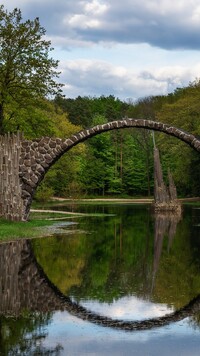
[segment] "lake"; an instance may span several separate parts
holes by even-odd
[[[61,210],[92,214],[88,216],[72,217],[56,222],[50,233],[54,235],[49,237],[23,240],[0,244],[0,355],[136,355],[161,356],[170,355],[200,355],[200,207],[184,206],[182,216],[153,214],[149,205],[119,204],[108,204],[60,206]]]

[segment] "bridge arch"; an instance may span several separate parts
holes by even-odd
[[[23,140],[22,143],[19,167],[19,177],[22,190],[22,198],[24,207],[23,212],[23,220],[27,220],[31,204],[35,191],[49,169],[59,158],[73,147],[82,142],[83,142],[92,137],[105,132],[117,129],[134,128],[142,128],[161,132],[174,137],[184,142],[200,153],[200,139],[193,135],[183,130],[170,125],[150,120],[129,118],[125,118],[125,119],[109,122],[105,124],[95,126],[91,128],[83,130],[65,139],[45,137],[33,140]]]
[[[63,310],[67,310],[70,314],[75,316],[83,320],[105,327],[116,329],[129,331],[144,330],[149,330],[153,328],[157,328],[165,326],[171,323],[177,322],[194,315],[200,310],[200,295],[198,295],[181,308],[176,310],[175,311],[160,317],[154,317],[150,319],[139,320],[132,320],[128,321],[120,319],[115,319],[98,314],[88,309],[70,298],[62,293],[50,280],[39,263],[37,261],[33,253],[34,258],[33,259],[34,263],[45,286],[50,292],[54,297],[51,299],[56,299],[56,308],[60,304],[59,308]]]
[[[181,308],[167,315],[139,321],[129,321],[111,318],[92,312],[86,308],[75,302],[69,297],[65,295],[52,283],[35,257],[31,242],[31,240],[20,240],[0,245],[0,261],[1,271],[0,288],[1,292],[0,307],[0,315],[19,317],[25,310],[33,312],[50,312],[58,310],[67,311],[72,315],[82,319],[101,326],[115,328],[115,329],[132,331],[139,330],[146,330],[157,327],[161,327],[168,324],[180,321],[186,318],[194,315],[200,311],[200,295],[198,295],[187,304]],[[15,263],[10,263],[11,259]]]

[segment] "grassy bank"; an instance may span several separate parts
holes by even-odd
[[[56,221],[58,221],[61,219],[68,219],[72,217],[74,218],[79,216],[77,215],[72,215],[67,213],[63,217],[63,214],[47,212],[35,212],[30,214],[30,219],[26,222],[13,222],[2,219],[0,219],[0,242],[13,240],[21,238],[34,238],[38,237],[49,236],[51,233],[50,227],[54,225]]]
[[[64,211],[55,211],[47,210],[57,206],[79,204],[91,204],[95,205],[100,204],[119,204],[123,203],[126,204],[133,203],[131,204],[151,203],[151,199],[144,198],[140,199],[127,199],[123,198],[119,199],[107,199],[103,198],[99,198],[76,200],[63,199],[57,200],[52,200],[46,203],[34,203],[32,206],[33,209],[38,209],[38,211],[33,211],[31,212],[29,221],[25,222],[11,222],[1,219],[0,220],[0,242],[12,240],[22,238],[33,238],[47,236],[51,235],[53,232],[53,225],[60,220],[64,220],[68,221],[73,219],[74,220],[78,218],[83,216],[87,216],[88,214],[71,213]],[[193,199],[188,199],[180,199],[185,206],[185,204],[197,206],[200,206],[199,198]],[[89,216],[102,216],[105,214],[89,214]],[[50,229],[52,226],[52,230]]]
[[[71,219],[70,223],[78,218],[86,216],[97,216],[101,217],[105,215],[96,213],[94,214],[76,213],[64,211],[56,211],[46,210],[52,206],[60,205],[58,202],[58,204],[50,202],[44,205],[34,205],[34,209],[37,206],[38,210],[31,212],[29,220],[26,222],[13,222],[2,219],[0,219],[0,243],[6,241],[11,241],[16,239],[25,238],[33,238],[49,236],[55,233],[61,233],[63,230],[59,228],[60,219],[62,220],[61,224],[67,224]],[[41,210],[42,207],[45,210]],[[69,233],[72,230],[68,230]]]
[[[11,222],[1,219],[0,222],[0,242],[4,241],[15,240],[13,239],[23,238],[38,237],[43,236],[44,232],[43,233],[43,228],[48,225],[48,226],[53,224],[53,222],[51,222],[43,220],[38,220],[32,219],[31,221],[25,222]]]

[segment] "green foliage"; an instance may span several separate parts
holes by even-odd
[[[194,134],[199,135],[200,129],[200,116],[199,101],[200,97],[199,82],[192,83],[186,88],[179,88],[173,93],[166,96],[147,97],[139,100],[135,103],[122,101],[112,95],[96,97],[78,97],[74,99],[62,97],[59,93],[61,86],[53,80],[59,75],[56,71],[58,62],[48,56],[51,50],[50,43],[44,39],[45,30],[41,27],[38,19],[23,22],[20,10],[15,9],[9,14],[1,5],[0,10],[0,34],[2,34],[0,42],[0,132],[15,132],[19,130],[23,131],[26,138],[35,138],[43,136],[67,137],[83,128],[105,123],[125,117],[142,118],[160,121],[179,127]],[[79,145],[69,152],[54,165],[45,177],[44,185],[36,196],[43,199],[49,190],[56,195],[75,198],[88,193],[94,195],[117,194],[140,195],[152,195],[154,183],[153,178],[153,145],[151,132],[143,129],[128,129],[113,131],[99,135]],[[199,180],[200,164],[199,155],[178,140],[163,134],[156,134],[156,143],[160,151],[165,179],[169,167],[177,186],[178,194],[185,196],[200,195]],[[53,101],[48,100],[46,96],[57,94]]]
[[[148,241],[148,229],[152,230],[150,221],[146,216],[146,210],[142,208],[136,209],[132,206],[131,208],[127,206],[106,207],[101,205],[98,210],[96,206],[92,207],[92,212],[103,211],[105,214],[99,217],[91,216],[83,218],[79,221],[79,228],[82,232],[76,231],[71,238],[52,238],[51,241],[45,239],[33,240],[32,244],[35,256],[49,278],[63,293],[74,296],[78,299],[93,299],[110,302],[119,298],[124,294],[135,292],[140,285],[142,293],[146,293],[147,288],[145,279],[141,287],[141,265],[143,266],[142,271],[142,276],[149,275],[152,269],[152,262],[153,240]],[[149,255],[146,252],[146,244],[149,243],[148,251]],[[85,206],[84,213],[89,207]],[[114,216],[105,215],[107,212]]]
[[[198,237],[199,233],[194,231],[190,233],[192,224],[194,220],[194,213],[191,209],[178,224],[177,229],[173,229],[175,235],[169,234],[162,229],[162,224],[155,225],[153,216],[146,206],[110,206],[100,205],[97,211],[112,214],[101,217],[92,216],[83,218],[78,222],[82,233],[78,231],[70,238],[52,238],[50,243],[47,239],[33,240],[34,253],[38,261],[54,284],[65,293],[79,300],[97,300],[101,302],[113,302],[125,295],[135,295],[144,299],[151,300],[157,303],[163,303],[174,306],[175,309],[183,306],[199,294],[200,282],[200,272],[199,256],[200,246]],[[86,206],[82,211],[96,211],[96,204],[93,208]],[[174,222],[171,216],[172,227]],[[168,222],[169,217],[165,216]],[[198,213],[196,217],[198,222]]]
[[[39,202],[43,202],[42,203],[46,202],[54,195],[54,191],[52,187],[45,186],[45,184],[41,185],[40,184],[39,188],[38,188],[35,196],[35,200]]]
[[[6,125],[3,121],[8,121],[18,116],[20,111],[26,111],[32,107],[37,105],[37,101],[48,95],[54,95],[61,91],[61,85],[55,79],[59,74],[57,71],[58,61],[56,61],[49,56],[50,51],[52,50],[50,41],[44,40],[45,30],[40,24],[38,19],[22,21],[22,15],[20,9],[15,9],[11,12],[5,11],[3,4],[0,7],[0,133],[6,132]]]
[[[3,355],[42,355],[59,354],[62,349],[62,346],[58,344],[54,347],[44,347],[42,344],[42,340],[44,340],[48,335],[46,330],[47,326],[51,323],[52,319],[52,314],[50,313],[43,314],[39,313],[31,313],[28,311],[17,321],[15,317],[11,317],[7,318],[3,316],[0,316],[0,354]],[[16,322],[18,323],[16,328]]]
[[[55,196],[75,198],[79,197],[84,190],[84,187],[81,182],[81,174],[82,176],[81,167],[81,159],[84,155],[85,149],[85,144],[80,144],[76,147],[75,147],[62,157],[54,165],[48,172],[45,177],[41,185],[53,189],[54,194]],[[70,124],[71,128],[76,129],[76,126]],[[65,135],[68,137],[69,133]],[[66,125],[67,127],[67,120]]]
[[[120,119],[126,115],[126,111],[128,107],[128,104],[111,95],[107,97],[103,96],[98,97],[82,97],[78,96],[76,99],[67,98],[57,95],[54,101],[57,106],[62,108],[63,111],[67,112],[69,116],[69,120],[76,125],[80,125],[83,127],[88,127],[92,126],[93,122],[95,116],[100,116],[105,117],[105,121],[110,121]]]
[[[165,135],[157,135],[157,142],[162,153],[162,158],[170,167],[173,174],[178,191],[180,195],[197,196],[200,194],[199,183],[199,177],[200,167],[199,154],[180,141]],[[156,114],[156,119],[158,120],[182,129],[188,132],[198,136],[200,132],[200,114],[199,101],[200,99],[199,82],[195,82],[186,88],[176,90],[172,96],[172,94],[166,98],[164,104]]]
[[[153,145],[151,132],[143,129],[125,129],[127,130],[115,131],[99,135],[91,139],[86,142],[86,149],[83,155],[76,162],[79,166],[78,173],[71,178],[72,182],[76,181],[83,190],[90,194],[107,194],[152,195],[154,183],[153,178]],[[125,116],[150,119],[165,122],[181,128],[197,135],[200,131],[199,108],[199,83],[197,82],[186,88],[178,89],[172,94],[165,96],[148,97],[140,100],[136,103],[124,103],[112,96],[99,98],[79,97],[75,99],[66,99],[58,97],[55,99],[56,107],[60,106],[69,113],[69,120],[80,123],[84,126],[91,126],[104,123],[110,120],[120,119]],[[160,150],[162,164],[165,180],[169,167],[172,172],[179,195],[186,196],[199,195],[199,162],[198,155],[179,140],[163,134],[155,133],[156,143]]]
[[[148,132],[145,136],[143,131],[126,129],[126,130],[109,132],[98,135],[90,139],[86,144],[86,150],[84,154],[80,159],[81,163],[80,170],[80,182],[86,191],[90,194],[98,194],[102,195],[107,194],[116,194],[127,193],[131,195],[136,194],[150,194],[152,186],[152,167],[153,162],[152,151],[152,139]],[[97,115],[93,118],[92,126],[102,124],[106,122],[106,118],[101,115]]]
[[[182,222],[178,225],[177,229],[176,236],[170,249],[164,248],[163,249],[156,278],[154,293],[154,299],[156,302],[162,300],[170,305],[174,305],[176,308],[180,308],[187,304],[192,299],[199,294],[200,283],[199,274],[200,269],[199,262],[199,241],[197,232],[193,232],[193,239],[190,235],[192,230],[192,218],[188,212],[187,218],[185,217]]]
[[[89,140],[85,154],[82,160],[82,174],[80,180],[87,192],[92,194],[96,193],[102,195],[109,189],[109,185],[112,180],[114,176],[114,163],[113,150],[110,132],[95,136]],[[104,123],[106,118],[100,115],[96,115],[93,120],[92,126]]]
[[[23,131],[26,138],[35,138],[43,136],[67,137],[83,128],[120,119],[124,117],[142,118],[160,121],[179,127],[196,135],[200,133],[200,109],[199,105],[200,95],[200,81],[196,81],[185,88],[177,88],[174,93],[168,95],[142,98],[135,103],[131,102],[124,102],[112,95],[96,97],[78,97],[74,99],[61,97],[61,85],[56,80],[59,75],[57,71],[58,62],[51,58],[51,43],[45,39],[45,29],[41,26],[38,18],[23,21],[21,12],[18,8],[8,12],[1,4],[0,9],[0,133],[9,132]],[[86,192],[90,194],[110,194],[153,195],[153,151],[151,133],[147,130],[128,129],[99,135],[73,149],[52,168],[45,179],[44,186],[37,195],[44,200],[49,190],[60,196],[68,196],[77,197]],[[160,150],[165,178],[169,166],[173,175],[179,194],[191,196],[200,194],[199,178],[200,164],[198,155],[181,142],[166,135],[156,134],[156,143]],[[46,98],[55,95],[55,99],[51,101]]]
[[[83,127],[89,127],[91,122],[92,112],[91,114],[90,102],[89,98],[85,97],[81,97],[79,96],[75,99],[66,98],[66,99],[61,96],[57,96],[54,101],[55,105],[60,108],[62,108],[63,111],[68,113],[69,118],[72,123],[76,125],[80,125]]]
[[[42,221],[41,219],[43,215],[40,212],[40,219],[37,219],[31,218],[31,220],[25,223],[23,222],[14,222],[6,221],[2,219],[0,219],[0,241],[12,240],[14,239],[23,238],[27,238],[31,237],[31,238],[44,236],[48,236],[49,234],[49,230],[45,231],[45,228],[43,231],[43,228],[49,225],[51,225],[54,223],[44,219],[51,216],[51,214],[47,215],[47,213]]]

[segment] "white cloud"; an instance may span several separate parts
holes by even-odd
[[[113,94],[118,97],[125,99],[128,97],[137,98],[152,95],[162,95],[174,90],[177,87],[185,86],[191,81],[198,77],[200,72],[200,62],[191,68],[182,66],[168,66],[152,68],[148,68],[140,71],[120,66],[114,65],[108,62],[95,60],[78,59],[80,60],[65,61],[61,63],[62,77],[60,78],[71,86],[65,89],[65,91],[67,96],[86,95],[96,96],[104,94]]]
[[[165,94],[179,86],[184,86],[200,76],[199,52],[200,48],[200,9],[199,0],[150,0],[93,0],[53,0],[16,0],[12,1],[2,0],[5,7],[11,10],[15,7],[20,7],[24,18],[40,17],[40,21],[47,31],[47,38],[51,40],[55,49],[52,53],[56,59],[61,60],[60,67],[62,72],[60,80],[65,83],[64,89],[67,96],[72,97],[79,95],[108,95],[112,94],[124,99],[128,97],[136,98],[151,95]]]
[[[81,29],[94,29],[101,28],[102,24],[102,20],[101,22],[102,17],[108,8],[108,6],[96,0],[94,0],[89,2],[81,1],[80,3],[80,7],[82,7],[81,12],[82,13],[76,13],[66,17],[63,22],[66,26],[71,26],[72,28]]]
[[[114,319],[131,320],[142,320],[159,317],[173,312],[173,309],[169,307],[165,304],[158,303],[156,304],[152,302],[145,300],[139,299],[133,295],[128,297],[124,297],[116,301],[111,304],[105,303],[99,303],[95,301],[85,301],[80,303],[85,307],[95,313],[100,315],[104,315],[110,317]]]
[[[108,5],[104,3],[102,3],[96,0],[92,0],[94,1],[86,2],[85,5],[83,1],[85,11],[89,14],[94,16],[95,15],[100,15],[104,14],[107,9],[108,9]]]
[[[75,14],[77,15],[72,16],[68,21],[68,19],[66,20],[65,18],[64,23],[68,22],[73,28],[74,28],[78,27],[79,29],[96,28],[100,27],[100,21],[96,19],[93,19],[87,16],[83,15]]]
[[[54,0],[45,0],[41,1],[37,0],[15,0],[15,4],[2,0],[6,7],[11,9],[15,6],[21,7],[24,14],[31,18],[38,16],[40,17],[43,25],[47,30],[49,37],[61,36],[72,46],[77,46],[80,42],[85,43],[89,42],[92,43],[145,43],[162,48],[176,49],[177,48],[200,48],[199,32],[200,28],[200,9],[199,0],[179,0],[175,1],[169,0],[124,0],[123,2],[118,0],[94,0],[88,1],[74,0],[59,0],[59,4]]]

